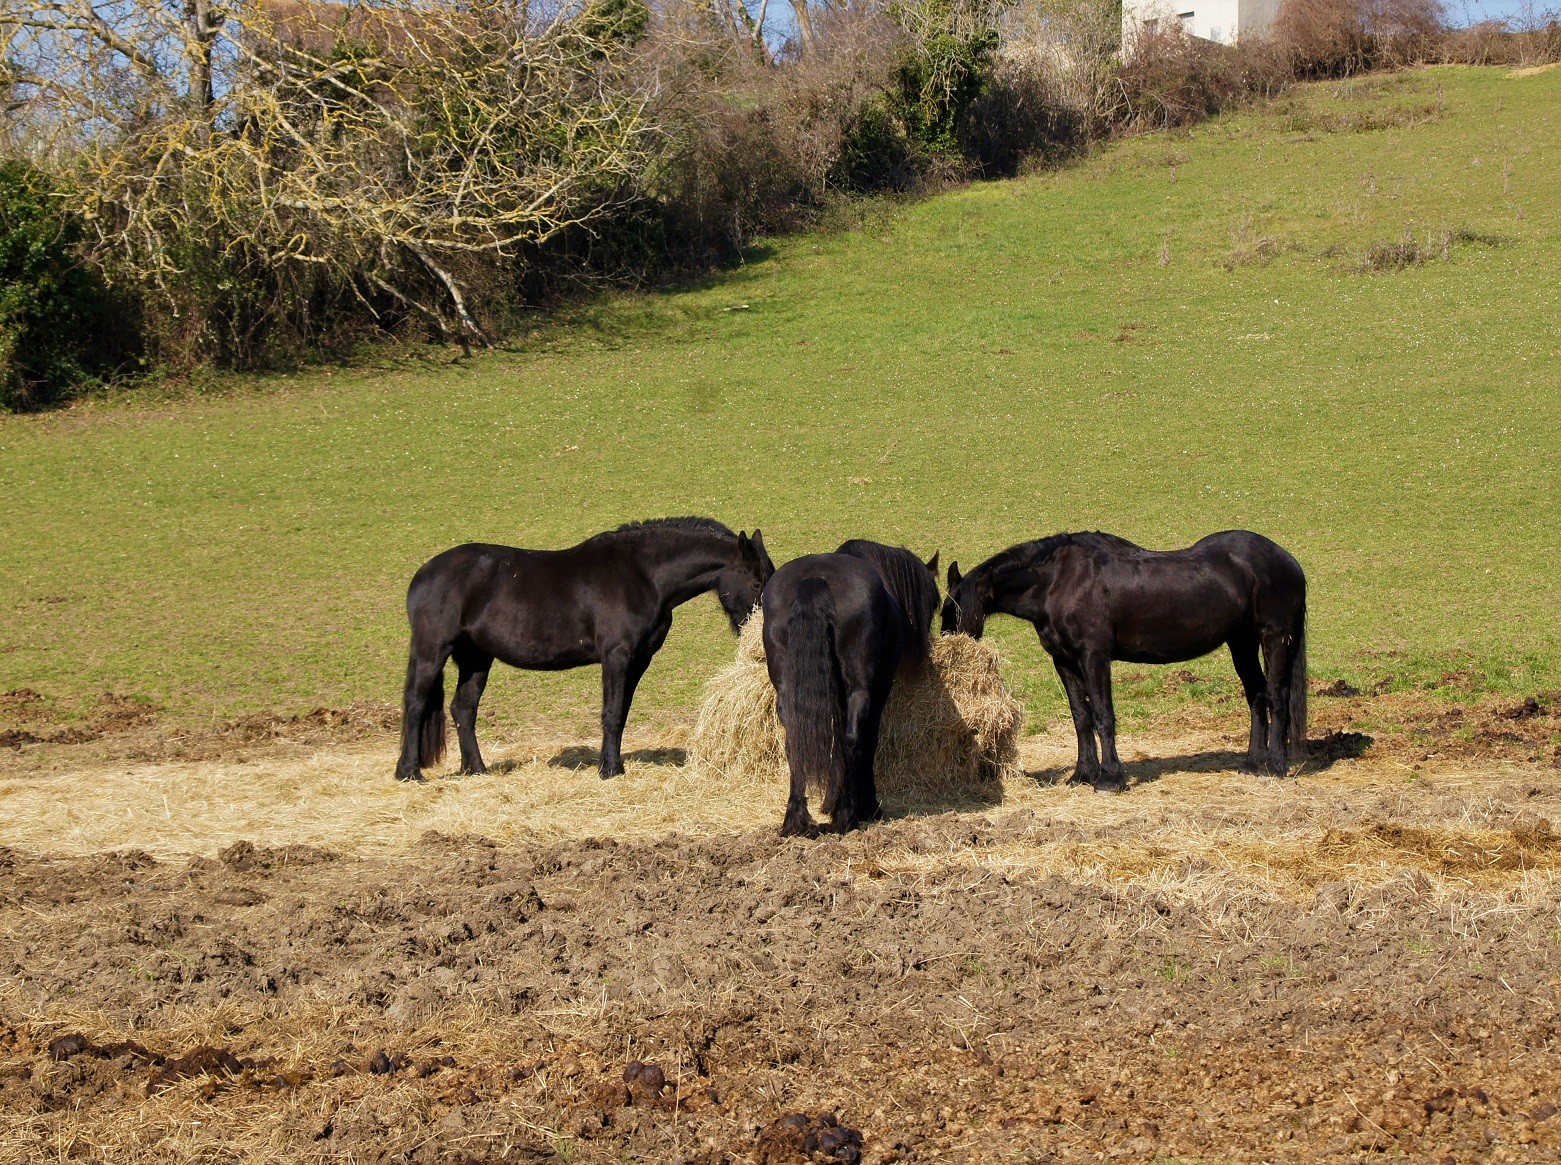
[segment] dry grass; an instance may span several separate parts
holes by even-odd
[[[1150,885],[1182,899],[1214,901],[1244,895],[1306,903],[1337,892],[1353,895],[1409,877],[1428,892],[1450,900],[1473,893],[1515,904],[1552,891],[1561,863],[1561,784],[1553,770],[1486,760],[1415,763],[1373,754],[1279,782],[1240,773],[1237,738],[1210,732],[1124,737],[1122,752],[1137,783],[1122,797],[1062,784],[1074,760],[1071,726],[1060,723],[1023,741],[1001,777],[961,788],[899,785],[886,799],[892,817],[958,810],[1006,826],[997,845],[882,849],[876,859],[883,873],[906,877],[949,866],[1026,876],[1054,874],[1096,883]],[[517,738],[498,746],[492,773],[460,778],[448,769],[415,786],[391,779],[393,740],[276,755],[239,763],[115,764],[84,769],[15,770],[0,778],[0,843],[25,851],[72,855],[133,848],[163,858],[216,852],[242,839],[268,845],[310,844],[357,856],[410,851],[428,831],[509,841],[728,834],[776,826],[785,800],[785,767],[778,744],[772,743],[768,776],[746,768],[738,778],[684,759],[690,733],[676,729],[629,739],[626,775],[606,783],[595,776],[594,750],[557,741]]]
[[[1001,678],[997,652],[965,635],[937,637],[932,644],[929,669],[897,680],[883,721],[874,773],[880,790],[890,808],[975,790],[1016,771],[1017,746],[1024,711]],[[786,783],[785,735],[776,714],[775,694],[766,669],[760,614],[744,626],[735,661],[708,682],[690,743],[693,767],[737,783]]]
[[[1152,886],[1177,899],[1211,906],[1250,896],[1307,905],[1342,896],[1345,903],[1371,890],[1408,879],[1419,891],[1452,903],[1478,898],[1483,911],[1552,897],[1561,868],[1561,839],[1551,822],[1561,821],[1561,786],[1553,771],[1513,766],[1447,764],[1433,769],[1379,758],[1342,762],[1283,782],[1240,773],[1234,738],[1205,733],[1124,741],[1123,755],[1142,782],[1120,797],[1059,783],[1073,762],[1072,736],[1059,725],[1051,734],[1026,739],[1020,759],[1030,776],[1005,783],[1003,809],[1034,812],[1010,814],[1004,839],[997,845],[939,850],[886,850],[877,858],[884,873],[904,877],[960,865],[983,872],[1028,877],[1054,875],[1099,884]],[[1144,748],[1179,761],[1165,765],[1145,755]]]
[[[249,760],[108,764],[84,770],[12,771],[0,777],[0,842],[33,852],[82,854],[129,847],[156,855],[210,854],[238,840],[319,845],[352,855],[407,849],[429,830],[454,835],[474,833],[500,840],[559,839],[589,835],[655,836],[674,831],[722,832],[754,825],[753,791],[707,781],[692,788],[676,731],[648,739],[629,734],[626,744],[626,774],[610,782],[598,779],[595,750],[570,741],[524,736],[491,743],[489,774],[457,777],[452,760],[422,783],[406,784],[393,780],[395,741],[387,737],[362,744],[276,752]],[[777,786],[776,814],[784,792]]]
[[[229,1003],[215,1008],[168,1008],[158,1012],[155,1034],[143,1031],[110,1014],[90,1008],[51,1007],[41,1013],[15,993],[0,991],[0,1010],[43,1044],[63,1030],[81,1033],[97,1044],[147,1040],[148,1051],[172,1057],[201,1046],[230,1048],[256,1065],[235,1078],[200,1074],[148,1093],[135,1103],[111,1108],[113,1119],[104,1122],[95,1110],[111,1107],[102,1101],[61,1111],[0,1112],[0,1165],[31,1165],[45,1146],[49,1159],[82,1159],[132,1165],[182,1161],[297,1162],[297,1130],[367,1122],[406,1130],[385,1136],[385,1155],[413,1150],[427,1136],[430,1116],[448,1102],[407,1072],[391,1078],[354,1071],[337,1076],[317,1074],[357,1040],[374,1018],[370,1009],[298,1005],[285,1009]],[[394,1049],[412,1059],[453,1054],[462,1065],[505,1064],[541,1036],[561,1052],[574,1047],[563,1022],[497,1016],[482,1007],[455,1005],[422,1026],[400,1033]],[[539,1089],[512,1089],[497,1099],[512,1126],[554,1140],[561,1134],[546,1125]],[[570,1072],[596,1075],[600,1067],[583,1048]],[[445,1074],[446,1090],[452,1093],[475,1079],[469,1070]],[[303,1087],[272,1088],[270,1080],[291,1074]],[[340,1160],[325,1144],[307,1160]],[[61,1074],[73,1070],[64,1064],[50,1069]]]

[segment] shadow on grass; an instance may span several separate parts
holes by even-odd
[[[547,761],[549,766],[580,771],[597,769],[600,762],[600,750],[589,746],[578,745],[565,747]],[[686,749],[673,747],[640,749],[623,753],[623,759],[627,762],[635,762],[665,766],[680,767],[687,764],[688,754]]]
[[[1216,749],[1176,757],[1156,758],[1124,763],[1124,770],[1129,786],[1152,783],[1170,774],[1236,771],[1247,771],[1245,750]],[[1292,763],[1292,775],[1310,775],[1325,771],[1341,760],[1358,759],[1366,753],[1374,742],[1372,736],[1351,732],[1334,732],[1325,737],[1308,740],[1305,760]],[[1027,775],[1038,784],[1048,786],[1063,785],[1073,772],[1073,765],[1030,770]]]

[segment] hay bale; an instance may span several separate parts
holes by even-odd
[[[931,646],[930,667],[897,679],[882,723],[874,774],[881,794],[901,798],[941,793],[998,779],[1016,771],[1017,743],[1022,725],[1022,708],[1000,677],[997,652],[966,635],[936,637]],[[761,614],[755,613],[743,627],[735,661],[708,681],[690,744],[691,762],[731,780],[770,783],[788,779],[783,733],[776,712],[775,694],[766,669]]]

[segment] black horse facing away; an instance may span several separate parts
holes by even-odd
[[[1156,552],[1106,533],[1064,533],[1005,549],[961,577],[957,562],[950,565],[942,629],[980,637],[988,613],[1010,614],[1033,623],[1065,686],[1078,739],[1078,760],[1071,782],[1090,782],[1100,791],[1122,791],[1126,782],[1116,748],[1110,667],[1112,660],[1159,664],[1189,661],[1228,644],[1251,711],[1248,764],[1280,777],[1288,772],[1287,746],[1303,749],[1306,737],[1306,578],[1296,558],[1270,540],[1247,530],[1214,533],[1184,550]]]
[[[856,553],[806,555],[779,568],[762,593],[767,670],[777,695],[777,712],[784,728],[791,787],[781,831],[782,835],[809,835],[816,831],[805,800],[810,785],[823,789],[823,807],[834,830],[844,832],[881,816],[873,769],[881,719],[897,672],[914,633],[878,567]]]
[[[750,614],[774,571],[760,532],[736,534],[711,518],[685,517],[631,523],[563,550],[533,550],[483,544],[461,545],[435,556],[416,572],[406,596],[412,643],[404,692],[402,744],[396,777],[416,781],[423,766],[437,763],[444,751],[443,669],[453,657],[459,674],[452,706],[464,774],[485,772],[475,733],[477,709],[494,659],[524,669],[557,670],[601,663],[603,680],[601,775],[605,778],[622,773],[621,738],[635,688],[670,630],[673,608],[714,589],[735,633]]]

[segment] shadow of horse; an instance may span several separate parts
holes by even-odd
[[[1005,790],[997,766],[975,760],[977,749],[975,726],[966,722],[944,676],[928,661],[919,674],[897,677],[885,719],[885,735],[901,737],[880,748],[878,767],[883,770],[886,752],[897,770],[910,769],[917,776],[902,786],[894,779],[880,780],[880,796],[888,819],[953,812],[981,812],[1003,804]],[[942,767],[937,780],[925,781],[929,768]]]
[[[1126,763],[1124,769],[1129,784],[1150,784],[1170,774],[1238,771],[1251,772],[1245,751],[1217,749],[1176,757],[1154,758]],[[1311,775],[1325,771],[1341,760],[1356,759],[1363,757],[1375,741],[1370,735],[1351,732],[1334,732],[1325,737],[1308,741],[1306,758],[1292,771],[1296,776]],[[1028,772],[1028,776],[1038,784],[1051,786],[1065,783],[1073,770],[1072,766],[1054,766]]]
[[[600,749],[582,745],[566,746],[547,761],[548,766],[579,771],[599,767]],[[687,749],[674,747],[636,749],[622,754],[625,760],[661,766],[683,767],[688,761]]]

